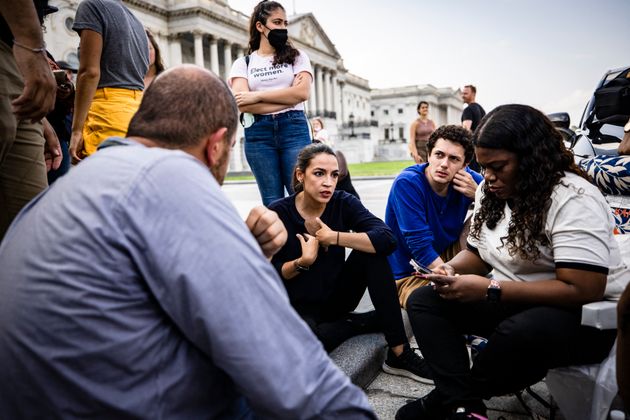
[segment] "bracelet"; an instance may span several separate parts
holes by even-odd
[[[336,244],[338,247],[339,243],[339,236],[340,232],[338,230],[337,232],[337,237]]]
[[[39,48],[32,48],[18,42],[14,39],[13,44],[21,48],[25,49],[34,53],[45,53],[46,49],[46,45],[45,41],[43,46]]]
[[[310,267],[308,266],[303,266],[299,264],[299,258],[293,261],[296,271],[300,272],[304,272],[309,271]]]

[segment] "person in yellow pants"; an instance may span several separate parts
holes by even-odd
[[[140,104],[144,87],[144,77],[149,67],[149,53],[148,40],[143,25],[119,0],[84,0],[78,7],[73,28],[80,36],[80,60],[76,86],[75,104],[69,153],[75,163],[97,151],[99,144],[109,137],[114,136],[125,137],[129,123]]]
[[[116,136],[125,136],[131,119],[139,107],[142,96],[142,91],[136,90],[117,88],[101,88],[96,91],[84,124],[82,132],[83,136],[83,152],[86,157],[95,152],[99,144],[109,137]]]

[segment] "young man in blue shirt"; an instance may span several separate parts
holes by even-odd
[[[412,166],[403,170],[395,180],[390,191],[386,208],[385,221],[395,234],[398,244],[397,250],[388,257],[394,276],[397,281],[401,306],[405,307],[407,295],[419,285],[418,279],[410,277],[413,270],[409,263],[412,258],[426,267],[435,268],[444,262],[442,255],[457,253],[460,249],[459,240],[463,230],[467,211],[474,199],[476,188],[483,177],[466,167],[473,155],[472,133],[464,127],[448,125],[439,128],[432,133],[427,144],[428,162]]]

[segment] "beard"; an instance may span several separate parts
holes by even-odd
[[[229,163],[230,151],[230,147],[226,147],[224,152],[219,159],[216,164],[210,167],[210,171],[214,178],[215,178],[219,185],[223,185],[224,180],[228,169]]]

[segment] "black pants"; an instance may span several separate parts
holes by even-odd
[[[541,380],[550,368],[601,362],[609,353],[615,337],[615,330],[600,330],[590,327],[581,326],[581,308],[566,309],[557,307],[496,304],[486,302],[462,303],[444,300],[429,286],[419,288],[409,297],[407,309],[415,336],[425,359],[433,371],[437,394],[446,406],[470,402],[515,392]],[[474,334],[488,338],[487,346],[477,355],[471,370],[463,334]]]
[[[329,352],[350,337],[364,333],[382,331],[389,346],[393,347],[408,342],[404,329],[401,312],[398,301],[396,288],[392,272],[386,257],[354,250],[345,262],[342,271],[334,283],[334,288],[328,296],[325,302],[316,307],[294,306],[297,311],[307,323]],[[373,323],[370,316],[364,317],[357,317],[349,316],[350,312],[354,310],[362,298],[367,287],[376,312]]]
[[[617,360],[616,359],[617,366],[616,373],[619,389],[619,394],[621,395],[626,411],[630,413],[630,285],[628,285],[620,298],[618,305]]]

